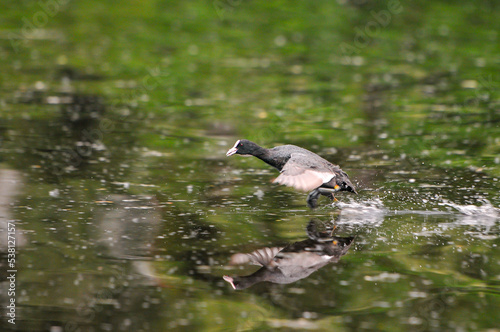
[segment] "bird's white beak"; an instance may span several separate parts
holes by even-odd
[[[230,283],[234,290],[235,289],[237,288],[235,287],[233,278],[232,278],[228,276],[223,276],[223,279],[226,281]]]
[[[237,148],[235,147],[233,147],[227,151],[226,156],[230,156],[236,153],[237,152]]]
[[[230,156],[234,154],[238,151],[237,147],[240,142],[240,140],[238,140],[232,148],[227,151],[226,156]]]

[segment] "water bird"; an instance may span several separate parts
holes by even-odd
[[[226,156],[230,156],[235,154],[246,155],[251,155],[260,159],[279,170],[281,174],[272,182],[293,187],[298,190],[306,192],[310,192],[307,198],[307,205],[312,209],[316,207],[319,196],[323,195],[333,200],[335,199],[334,193],[340,191],[345,191],[357,193],[356,189],[349,179],[348,175],[338,166],[333,164],[314,153],[306,149],[293,145],[284,145],[271,148],[264,148],[253,142],[245,139],[239,139],[232,148],[227,151]]]

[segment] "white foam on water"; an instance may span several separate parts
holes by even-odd
[[[364,226],[379,227],[388,216],[403,215],[435,216],[442,216],[449,221],[436,224],[428,230],[425,226],[421,232],[415,233],[415,235],[422,236],[430,236],[441,233],[453,228],[466,226],[469,228],[463,233],[470,236],[486,240],[496,239],[500,236],[498,232],[500,228],[500,209],[492,205],[487,199],[477,201],[480,205],[465,204],[465,205],[455,203],[439,197],[436,200],[437,205],[445,208],[422,209],[414,210],[392,210],[386,207],[381,199],[377,198],[360,201],[352,199],[349,201],[337,201],[332,205],[339,209],[340,217],[336,222],[339,224],[362,225]]]
[[[438,225],[443,229],[452,228],[458,226],[475,226],[481,228],[481,233],[485,235],[490,232],[493,226],[500,226],[500,209],[492,205],[488,200],[484,199],[480,201],[481,205],[476,205],[468,204],[462,205],[440,198],[441,202],[436,205],[446,207],[448,211],[438,210],[428,210],[424,209],[414,210],[391,210],[384,206],[383,201],[379,198],[375,198],[361,201],[356,201],[352,198],[349,202],[341,201],[333,202],[333,206],[339,208],[340,214],[339,223],[359,224],[375,226],[381,225],[387,216],[402,215],[408,214],[436,216],[448,216],[451,222],[442,223]]]
[[[384,206],[383,202],[378,198],[363,201],[337,202],[332,204],[340,209],[340,216],[339,223],[361,224],[365,225],[368,224],[376,226],[380,225],[384,221],[384,217],[388,214],[388,210]]]
[[[483,205],[462,205],[458,204],[445,200],[438,205],[446,206],[451,208],[455,211],[458,212],[457,217],[457,222],[464,225],[485,226],[492,226],[499,222],[500,222],[500,209],[493,206],[487,199],[482,200]]]
[[[485,240],[492,240],[499,237],[498,228],[500,224],[500,209],[493,206],[488,200],[484,199],[482,205],[462,205],[444,200],[440,205],[449,207],[455,214],[455,220],[452,222],[442,223],[438,225],[444,230],[460,226],[471,226],[474,228],[465,232],[464,235],[467,235]]]

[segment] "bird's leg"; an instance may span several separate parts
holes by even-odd
[[[321,194],[328,197],[333,201],[337,201],[338,200],[334,197],[334,193],[340,190],[340,187],[336,189],[334,188],[323,188],[321,187],[316,189],[319,190]]]
[[[318,189],[320,189],[321,188],[317,188],[310,192],[307,198],[307,204],[309,208],[313,209],[317,206],[317,202],[318,198],[321,193]]]
[[[328,223],[326,229],[326,230],[330,235],[330,237],[332,237],[338,226],[336,224],[336,220],[335,215]],[[338,214],[336,213],[335,213],[336,215]]]
[[[336,201],[336,198],[334,197],[334,193],[341,190],[339,186],[335,186],[335,188],[327,188],[321,187],[317,188],[310,192],[307,198],[307,205],[312,209],[314,209],[317,205],[317,201],[319,197],[319,195],[323,195],[329,197],[332,201]]]
[[[332,230],[330,234],[330,238],[331,236],[332,238],[333,234],[337,228],[337,225],[334,225]]]
[[[332,220],[327,224],[326,229],[326,233],[327,231],[330,235],[331,236],[337,227],[335,224],[335,220]]]
[[[327,196],[332,195],[336,192],[340,191],[340,187],[337,186],[335,186],[339,188],[328,188],[320,187],[315,190],[319,190],[321,194]]]

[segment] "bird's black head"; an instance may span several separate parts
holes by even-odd
[[[227,151],[226,156],[230,156],[234,154],[247,155],[255,155],[256,152],[262,148],[255,143],[245,139],[242,139],[237,141],[233,147]]]

